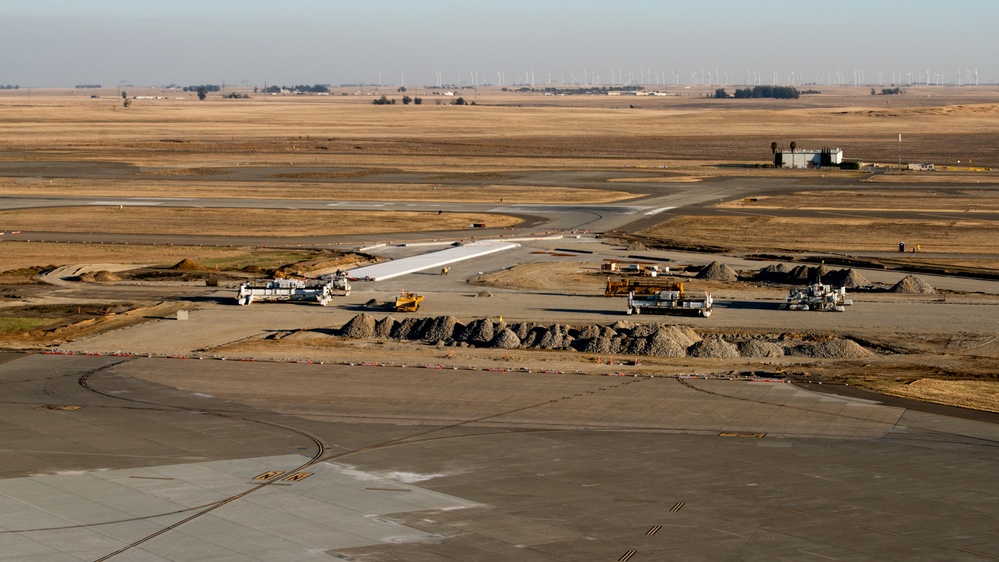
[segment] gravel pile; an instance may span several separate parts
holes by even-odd
[[[893,286],[887,291],[892,293],[911,294],[934,294],[935,290],[931,285],[924,280],[914,275],[908,275]]]
[[[352,339],[363,339],[372,338],[375,334],[375,327],[376,323],[374,317],[368,314],[364,313],[355,316],[342,327],[340,331],[341,336]]]
[[[873,353],[855,342],[847,339],[832,339],[819,343],[807,343],[787,348],[786,356],[800,357],[834,359],[860,359],[874,357]]]
[[[869,286],[871,283],[853,268],[836,271],[835,283],[831,283],[836,286],[852,288]]]
[[[758,358],[779,357],[784,356],[784,348],[774,343],[768,341],[756,339],[752,339],[740,343],[738,347],[740,354],[744,357]]]
[[[835,287],[862,287],[870,285],[870,282],[854,269],[845,269],[835,270],[823,265],[812,267],[801,265],[789,269],[783,264],[777,264],[760,269],[756,275],[756,280],[775,283],[800,285],[805,284],[811,284],[820,282]]]
[[[737,346],[726,341],[719,336],[712,335],[694,344],[690,349],[689,354],[692,357],[705,358],[735,358],[741,356]]]
[[[738,281],[738,276],[736,271],[729,266],[716,261],[714,261],[700,271],[696,276],[697,279],[720,281]]]
[[[756,358],[779,357],[784,355],[809,358],[856,359],[871,357],[875,354],[849,339],[833,339],[818,343],[802,342],[799,336],[792,336],[779,344],[772,341],[775,336],[749,337],[736,344],[714,334],[703,337],[689,327],[662,323],[638,324],[623,321],[610,325],[591,324],[576,326],[561,324],[542,325],[526,322],[506,324],[486,318],[475,319],[465,326],[452,316],[416,318],[408,317],[399,322],[390,315],[377,321],[369,314],[363,313],[355,316],[337,332],[341,337],[353,339],[369,339],[373,338],[420,342],[442,346],[467,346],[500,349],[570,350],[598,354],[618,354],[666,357],[729,358],[745,357]]]

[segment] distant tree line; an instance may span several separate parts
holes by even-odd
[[[15,90],[19,89],[19,85],[11,85],[7,84],[9,85],[0,85],[0,90]]]
[[[774,86],[758,85],[751,88],[740,89],[736,89],[733,97],[738,98],[762,98],[785,99],[799,99],[800,93],[794,86]]]
[[[235,92],[230,92],[221,96],[225,99],[249,99],[252,97],[248,94]]]
[[[371,102],[375,105],[392,105],[396,103],[396,99],[389,99],[385,94],[377,98]],[[403,105],[407,105],[411,104],[417,105],[421,105],[423,101],[421,97],[412,97],[408,95],[404,95],[402,98]],[[465,103],[463,99],[461,103]]]
[[[222,90],[221,86],[217,85],[209,84],[204,85],[185,86],[183,89],[184,92],[197,92],[202,90],[206,92],[218,92]]]
[[[269,86],[263,90],[266,93],[279,93],[287,91],[302,93],[330,93],[330,84],[316,84],[314,85],[277,86]]]
[[[893,88],[882,88],[881,92],[877,92],[873,87],[871,90],[871,95],[900,95],[904,93],[902,89],[898,87]]]
[[[97,89],[102,88],[102,84],[80,84],[75,86],[76,89]]]

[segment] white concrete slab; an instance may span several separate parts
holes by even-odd
[[[494,241],[479,241],[438,251],[355,269],[347,271],[348,277],[352,279],[369,279],[373,281],[380,281],[411,273],[440,267],[457,262],[518,247],[520,245],[514,243]]]
[[[436,509],[461,509],[479,505],[383,475],[360,471],[348,465],[326,462],[308,468],[312,475],[296,483],[266,487],[128,551],[126,560],[186,560],[328,561],[330,550],[386,543],[434,540],[434,535],[402,525],[388,514]],[[300,465],[306,457],[297,454],[273,457],[55,475],[0,480],[0,556],[0,560],[94,560],[196,513],[200,507],[256,486],[253,477],[267,470],[283,470]]]

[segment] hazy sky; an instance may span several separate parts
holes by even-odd
[[[994,0],[816,1],[652,0],[614,1],[580,0],[271,0],[127,0],[3,0],[0,4],[0,84],[40,87],[98,83],[111,87],[123,81],[137,85],[224,83],[237,85],[343,83],[427,85],[456,83],[533,84],[588,82],[747,84],[747,79],[764,84],[787,83],[831,82],[854,83],[855,72],[863,71],[863,83],[872,84],[913,81],[945,81],[966,83],[977,67],[979,84],[994,83],[999,69],[999,3]]]

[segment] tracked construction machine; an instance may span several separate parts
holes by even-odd
[[[424,295],[419,295],[403,291],[401,295],[395,300],[394,310],[400,312],[416,312],[424,299]]]
[[[784,308],[797,311],[827,311],[844,312],[846,306],[852,305],[852,300],[846,298],[846,287],[833,288],[829,285],[817,283],[808,286],[805,290],[792,289],[786,299]]]
[[[628,292],[628,305],[627,314],[647,314],[686,315],[708,317],[712,314],[713,298],[709,293],[695,294],[685,293],[682,283],[676,285],[676,289],[660,290],[644,294],[640,294],[635,291]]]
[[[261,282],[250,282],[242,284],[239,289],[236,299],[238,305],[247,305],[253,302],[293,301],[313,301],[325,306],[329,304],[334,296],[338,294],[345,296],[350,294],[351,288],[347,281],[346,273],[338,271],[334,274],[312,279],[274,279]]]

